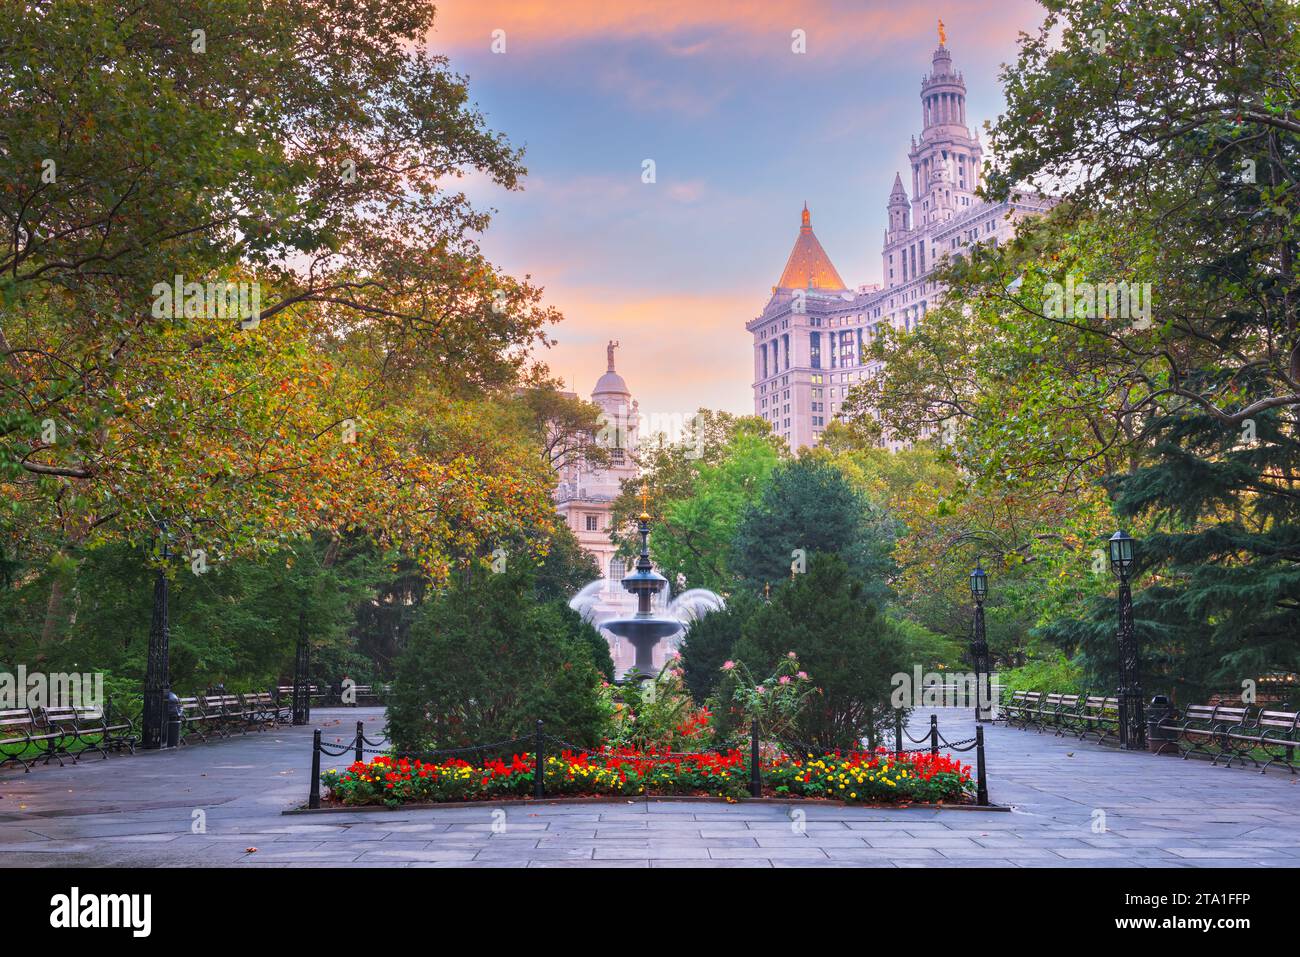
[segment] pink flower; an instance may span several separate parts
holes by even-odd
[[[795,659],[797,657],[796,652],[792,651],[788,652],[787,657],[791,659]]]
[[[726,660],[722,666],[722,670],[727,671],[733,670],[735,666],[735,662],[731,660]]]
[[[757,694],[764,694],[766,689],[763,685],[758,685],[755,690]]]
[[[809,676],[805,671],[799,671],[796,676],[803,680],[807,680]]]
[[[782,685],[787,685],[790,680],[789,676],[781,676],[778,682]]]

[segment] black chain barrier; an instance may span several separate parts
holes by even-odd
[[[415,752],[397,752],[381,749],[390,740],[385,736],[373,740],[364,734],[364,722],[358,721],[353,742],[330,745],[322,742],[322,730],[315,730],[313,738],[312,780],[308,806],[313,809],[320,808],[320,756],[340,757],[351,753],[357,763],[363,762],[366,754],[424,762],[467,754],[504,753],[517,745],[525,745],[534,762],[534,799],[545,798],[544,768],[548,743],[554,755],[564,751],[594,753],[617,758],[614,750],[575,744],[545,732],[543,720],[537,720],[535,733],[488,744]],[[941,745],[951,752],[963,753],[976,751],[976,805],[983,807],[989,806],[984,745],[984,727],[977,725],[975,737],[950,742],[939,733],[937,715],[931,715],[929,734],[916,739],[903,727],[901,715],[896,724],[896,749],[879,749],[884,756],[928,753],[937,756]],[[756,798],[762,796],[759,725],[756,718],[751,725],[749,738],[750,794]],[[824,748],[793,740],[781,740],[780,744],[786,756],[845,753],[876,754],[876,750],[864,745],[858,748]],[[734,746],[715,746],[692,752],[655,752],[650,758],[670,760],[742,752],[744,748],[738,744]],[[924,743],[926,747],[909,749],[901,747],[905,738],[913,743]]]

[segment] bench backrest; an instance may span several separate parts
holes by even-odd
[[[1042,696],[1042,692],[1032,691],[1027,693],[1026,691],[1025,704],[1034,705],[1038,704]]]
[[[1104,696],[1096,695],[1091,695],[1086,698],[1084,707],[1091,711],[1103,711],[1115,708],[1115,699],[1109,699]]]
[[[36,723],[31,709],[10,709],[0,710],[0,737],[7,731],[25,731],[33,729]]]
[[[1220,722],[1239,724],[1246,722],[1249,716],[1249,707],[1232,707],[1220,705],[1216,710],[1216,720]]]
[[[200,704],[198,698],[193,696],[178,699],[183,711],[193,711],[200,710]]]
[[[1010,702],[1012,704],[1019,704],[1023,703],[1026,697],[1026,692],[1022,690],[1017,690],[1012,692]]]
[[[102,706],[50,707],[39,709],[37,718],[47,724],[70,723],[101,720],[103,716]]]
[[[1184,711],[1184,717],[1189,720],[1200,721],[1209,721],[1214,719],[1219,709],[1219,706],[1213,705],[1188,705]]]
[[[1074,709],[1078,707],[1080,695],[1076,694],[1061,695],[1060,702],[1062,707]]]
[[[1263,728],[1282,731],[1291,731],[1296,729],[1300,718],[1300,712],[1292,712],[1265,710],[1259,714],[1258,725]]]
[[[227,709],[240,707],[241,703],[237,695],[205,695],[203,698],[203,703],[205,707]]]
[[[45,707],[36,710],[35,715],[38,720],[47,726],[64,723],[71,723],[77,720],[77,709],[72,707]]]
[[[1048,705],[1059,706],[1061,703],[1063,695],[1059,693],[1048,693],[1044,703]]]

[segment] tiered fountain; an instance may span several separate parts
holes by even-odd
[[[654,651],[660,641],[674,637],[683,632],[690,621],[723,607],[722,599],[714,593],[704,589],[690,589],[666,606],[657,600],[668,584],[666,579],[654,571],[648,550],[649,516],[644,510],[639,517],[640,552],[632,573],[620,580],[624,589],[636,597],[636,611],[634,615],[594,621],[593,607],[605,583],[602,579],[583,588],[570,604],[596,626],[628,641],[635,650],[635,663],[623,674],[623,680],[635,680],[653,677],[658,672],[654,662]],[[660,613],[653,609],[654,604],[660,605]]]

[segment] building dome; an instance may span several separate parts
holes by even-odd
[[[630,395],[628,388],[622,376],[615,371],[607,371],[599,379],[591,395],[611,394]]]

